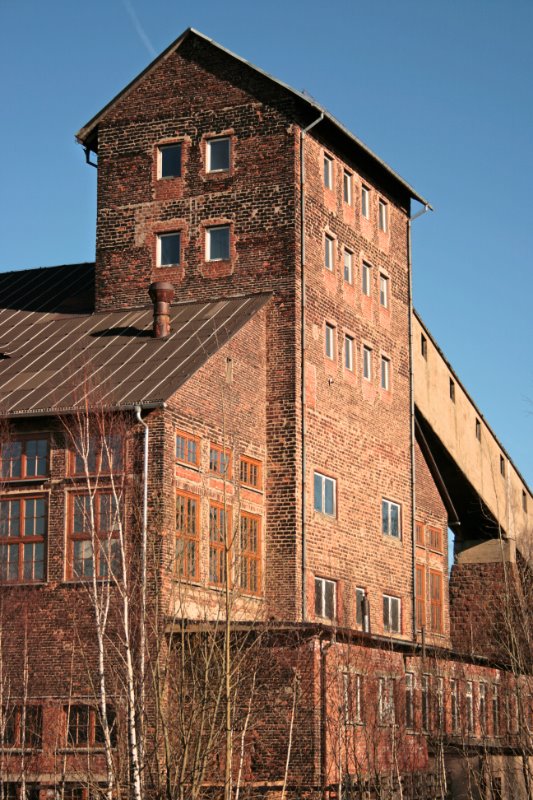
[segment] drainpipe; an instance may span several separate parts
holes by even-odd
[[[305,372],[306,340],[305,334],[306,320],[305,315],[306,303],[305,264],[306,260],[305,249],[305,166],[304,143],[306,134],[324,118],[323,111],[319,117],[300,132],[300,188],[301,218],[300,237],[301,259],[301,306],[300,313],[301,335],[301,382],[300,393],[302,422],[301,427],[301,512],[302,516],[301,529],[302,558],[301,565],[301,590],[302,622],[306,621],[306,488],[307,484],[306,477],[306,429],[305,406],[306,401],[305,392],[306,370]]]
[[[409,380],[410,402],[410,456],[411,478],[411,523],[412,545],[412,605],[413,641],[416,641],[417,632],[416,617],[416,555],[415,532],[415,504],[416,500],[415,483],[415,415],[413,358],[414,358],[413,341],[413,322],[412,265],[411,222],[429,211],[434,209],[427,203],[422,210],[407,218],[408,292],[408,328],[409,350]]]
[[[141,617],[140,640],[140,709],[144,709],[145,680],[146,622],[147,567],[147,531],[148,509],[148,461],[149,439],[149,426],[143,420],[141,416],[141,406],[136,404],[135,409],[136,420],[144,427],[143,458],[143,502],[141,544]],[[142,732],[140,729],[139,734],[140,756],[141,768],[144,762],[144,753]]]
[[[328,710],[327,705],[328,694],[327,689],[327,654],[329,650],[336,642],[336,635],[334,630],[331,637],[326,643],[321,638],[319,642],[320,650],[320,771],[321,789],[322,797],[325,798],[327,761],[327,714]]]

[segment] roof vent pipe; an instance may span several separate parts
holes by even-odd
[[[174,297],[174,287],[169,282],[155,282],[150,285],[149,290],[149,295],[152,301],[154,307],[153,328],[153,334],[154,338],[166,338],[170,333],[170,305]]]

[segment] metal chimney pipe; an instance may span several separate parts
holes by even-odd
[[[154,307],[153,326],[153,334],[154,338],[166,338],[170,333],[170,306],[174,297],[174,287],[169,282],[155,282],[150,285],[149,290],[149,295],[152,301]]]

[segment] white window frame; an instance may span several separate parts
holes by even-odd
[[[370,215],[370,190],[368,186],[362,185],[361,190],[361,213],[364,218],[369,219]]]
[[[380,231],[387,233],[388,231],[388,203],[380,198],[378,204],[378,226]]]
[[[167,268],[170,267],[180,266],[182,261],[182,236],[181,231],[168,231],[168,232],[157,234],[157,248],[156,263],[157,267]],[[179,260],[176,262],[162,263],[162,239],[171,237],[172,236],[179,236]]]
[[[351,372],[354,372],[354,338],[347,334],[345,334],[344,341],[344,365],[345,369]]]
[[[206,140],[206,172],[212,174],[221,173],[230,171],[231,167],[232,150],[231,145],[231,136],[216,136]],[[219,143],[222,141],[228,141],[228,167],[217,169],[211,169],[211,144],[215,142]]]
[[[467,680],[465,686],[465,715],[466,733],[474,735],[474,698],[473,681]]]
[[[401,510],[402,512],[401,504],[397,503],[386,498],[382,498],[381,505],[381,526],[382,534],[390,537],[394,539],[401,540],[402,536],[402,519]],[[391,510],[394,506],[398,511],[398,533],[397,535],[391,532],[392,527],[391,524]],[[387,515],[384,514],[385,506],[387,509]]]
[[[345,725],[359,725],[363,724],[362,706],[362,688],[363,676],[359,673],[349,670],[344,670],[342,674],[343,687],[343,699],[344,721]]]
[[[379,295],[380,299],[380,306],[386,309],[390,308],[389,307],[389,277],[383,273],[380,273],[380,291]]]
[[[324,188],[332,190],[333,188],[333,158],[328,154],[324,151],[323,172]]]
[[[325,323],[325,354],[328,359],[335,362],[335,351],[336,327],[329,323]]]
[[[401,633],[402,627],[402,609],[401,598],[383,593],[383,625],[385,633]],[[392,627],[393,615],[392,606],[397,603],[397,608],[398,628],[396,629]],[[387,605],[387,619],[385,619],[385,609]]]
[[[335,238],[325,232],[324,239],[324,265],[325,269],[333,273],[334,271],[334,246]]]
[[[390,391],[390,359],[385,356],[381,356],[380,382],[381,388],[385,391]]]
[[[343,277],[345,282],[351,285],[353,284],[353,267],[354,253],[350,249],[345,247],[343,257]]]
[[[353,175],[348,170],[344,169],[343,172],[343,202],[351,206],[352,204],[352,191]]]
[[[183,142],[169,142],[165,144],[158,145],[157,162],[157,174],[158,180],[169,180],[182,177],[183,165]],[[180,174],[176,175],[162,176],[163,159],[163,151],[171,149],[172,148],[179,148],[180,152]]]
[[[500,722],[500,709],[499,684],[492,684],[492,716],[493,736],[497,737],[501,735]]]
[[[488,714],[487,711],[487,682],[481,681],[478,685],[478,715],[480,731],[482,735],[487,733]]]
[[[212,262],[231,260],[231,226],[227,223],[222,225],[215,225],[207,227],[205,233],[206,260]],[[216,258],[211,258],[211,233],[216,230],[221,230],[225,228],[228,232],[228,259]]]
[[[323,514],[332,518],[336,518],[337,504],[336,494],[337,486],[337,480],[315,470],[313,476],[313,490],[314,494],[313,499],[313,507],[315,512]],[[324,509],[326,505],[325,500],[326,495],[325,490],[326,485],[329,481],[332,485],[333,493],[333,509],[332,513]],[[320,478],[321,484],[320,508],[316,507],[315,485],[317,477]]]
[[[383,726],[386,725],[393,725],[395,722],[395,709],[394,686],[394,680],[390,677],[380,677],[378,683],[378,724]]]
[[[332,621],[336,619],[337,608],[336,607],[336,581],[329,579],[323,578],[319,576],[315,576],[315,614],[322,619],[326,619]],[[333,615],[330,617],[326,615],[326,593],[325,591],[327,583],[333,586]],[[316,613],[316,600],[317,584],[320,584],[321,590],[321,611],[324,613]]]
[[[372,348],[365,345],[363,347],[363,378],[371,383],[372,380]]]
[[[362,264],[361,287],[362,293],[366,296],[370,297],[372,289],[372,266],[367,262],[363,260]]]

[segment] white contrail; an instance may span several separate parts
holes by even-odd
[[[143,27],[136,13],[129,0],[122,0],[123,5],[128,13],[139,36],[152,57],[156,57],[157,53]]]

